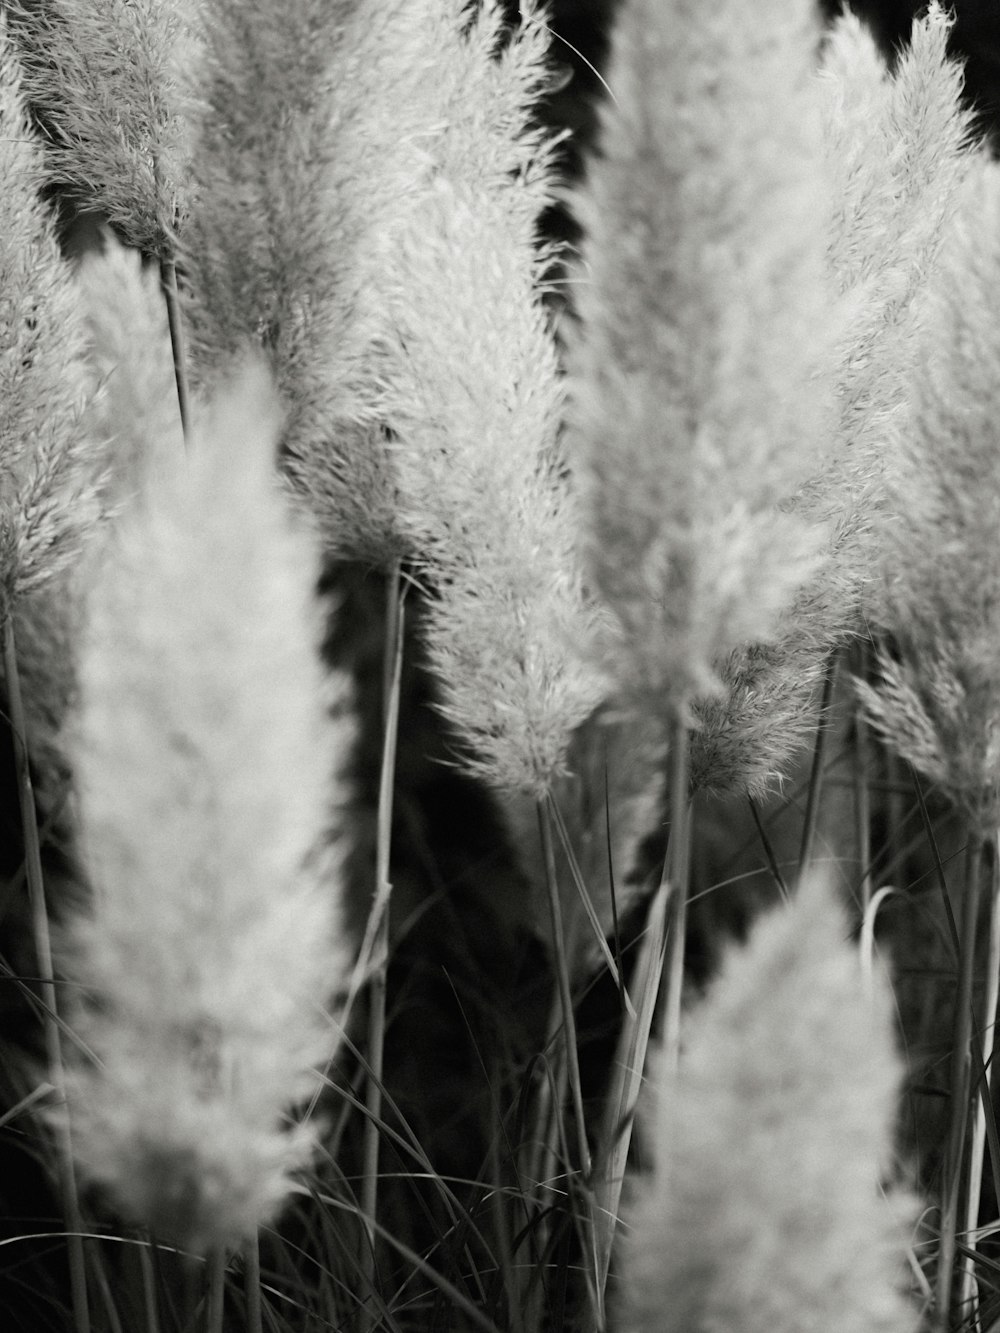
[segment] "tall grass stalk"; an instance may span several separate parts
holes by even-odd
[[[12,616],[7,615],[3,627],[3,658],[17,778],[17,788],[24,847],[24,860],[39,973],[39,991],[42,1004],[47,1076],[63,1109],[56,1128],[56,1168],[65,1223],[74,1326],[74,1333],[90,1333],[90,1323],[82,1217],[78,1198],[70,1115],[66,1107],[68,1096],[62,1049],[54,967],[33,791],[26,738],[25,714],[21,694]]]
[[[872,857],[872,804],[869,775],[873,754],[870,741],[868,722],[861,709],[855,709],[853,716],[853,743],[851,751],[851,776],[854,804],[854,837],[858,858],[860,915],[863,920],[872,900],[874,888]],[[868,654],[864,640],[859,639],[855,644],[853,655],[854,670],[859,677],[864,678]]]
[[[827,757],[830,726],[830,710],[837,673],[837,655],[832,655],[827,665],[818,713],[812,759],[807,790],[807,797],[799,853],[798,874],[800,878],[806,873],[812,862],[817,834],[820,811],[820,800]]]
[[[156,1272],[151,1244],[141,1240],[138,1247],[141,1276],[143,1317],[145,1326],[144,1333],[160,1333],[160,1322],[157,1293]]]
[[[989,905],[985,980],[982,1005],[972,1040],[978,1036],[981,1046],[981,1060],[974,1063],[973,1074],[979,1094],[975,1099],[975,1112],[969,1155],[967,1196],[964,1217],[965,1250],[960,1266],[958,1305],[964,1316],[974,1316],[979,1327],[981,1295],[976,1276],[976,1257],[984,1162],[987,1142],[987,1112],[993,1115],[992,1096],[995,1070],[992,1057],[996,1046],[997,1005],[1000,998],[1000,866],[998,862],[1000,839],[996,834],[990,839],[989,872]],[[993,1160],[994,1175],[1000,1168],[1000,1162]]]
[[[691,801],[688,761],[688,728],[682,716],[674,720],[669,753],[671,765],[669,789],[670,803],[670,826],[664,877],[661,888],[668,896],[670,909],[666,990],[664,1000],[663,1037],[664,1059],[668,1068],[675,1069],[679,1056],[680,1044],[691,849]]]
[[[583,1271],[590,1315],[596,1329],[604,1329],[603,1295],[597,1276],[597,1259],[592,1182],[592,1160],[583,1101],[577,1030],[569,971],[569,958],[562,918],[562,903],[557,874],[552,831],[551,794],[538,800],[537,813],[550,912],[553,948],[552,952],[562,1024],[561,1060],[566,1070],[566,1080],[573,1110],[579,1177],[574,1180],[570,1160],[566,1162],[568,1195],[572,1201],[579,1188],[586,1205],[584,1211],[574,1207],[573,1218],[578,1232],[583,1258]],[[561,1103],[553,1099],[553,1125],[558,1124]]]
[[[561,848],[591,935],[586,944],[591,953],[595,946],[619,991],[623,1008],[634,1017],[631,1001],[625,987],[620,954],[618,891],[615,884],[616,871],[613,855],[615,843],[610,825],[611,817],[610,804],[607,800],[607,780],[605,776],[605,817],[603,822],[605,842],[605,855],[608,861],[607,878],[609,889],[607,901],[610,909],[607,921],[602,920],[591,896],[591,890],[579,864],[567,824],[554,793],[550,793],[548,807],[553,819]],[[578,942],[571,950],[571,957],[575,958],[583,946]],[[611,929],[611,944],[604,935],[609,924]]]
[[[263,1333],[263,1309],[259,1241],[259,1235],[249,1241],[244,1250],[244,1288],[246,1304],[246,1333]]]
[[[386,580],[386,622],[384,651],[383,742],[377,814],[375,888],[361,959],[369,973],[369,998],[366,1095],[365,1102],[366,1117],[363,1131],[361,1204],[368,1231],[368,1243],[362,1252],[362,1273],[373,1287],[377,1259],[375,1221],[377,1216],[379,1155],[381,1123],[387,976],[389,956],[391,891],[390,870],[392,815],[395,780],[404,638],[404,593],[399,562],[393,562]]]
[[[226,1252],[222,1249],[216,1249],[207,1258],[207,1287],[205,1325],[205,1333],[223,1333],[225,1317],[225,1294],[228,1263]]]
[[[668,914],[671,903],[668,882],[663,882],[651,900],[633,978],[634,1012],[628,1013],[623,1021],[614,1059],[601,1135],[602,1155],[595,1177],[595,1216],[598,1262],[597,1270],[599,1289],[603,1298],[609,1277],[611,1257],[619,1222],[619,1210],[647,1050],[655,1016],[665,958]]]
[[[563,1043],[568,1072],[569,1089],[572,1100],[579,1168],[587,1180],[591,1173],[591,1155],[588,1140],[582,1094],[575,1015],[568,968],[568,954],[562,920],[561,900],[558,886],[551,826],[551,816],[547,798],[539,801],[537,812],[539,832],[546,874],[546,885],[551,918],[553,945],[553,960],[563,1025]]]
[[[946,1333],[951,1322],[958,1219],[963,1198],[964,1169],[969,1135],[970,1098],[972,1091],[973,992],[977,931],[983,872],[981,839],[970,826],[965,856],[958,977],[954,1005],[949,1086],[950,1105],[949,1126],[943,1176],[936,1289],[935,1326],[939,1333]]]
[[[188,380],[187,358],[180,298],[178,288],[175,258],[171,255],[160,259],[161,284],[166,305],[180,420],[185,439],[189,437],[191,426],[191,398]]]
[[[747,799],[752,818],[759,842],[763,851],[769,872],[783,900],[787,901],[789,897],[789,892],[787,883],[777,860],[772,842],[764,823],[757,801],[752,795],[748,794]]]
[[[107,1325],[108,1333],[125,1333],[116,1303],[117,1293],[112,1291],[102,1254],[98,1248],[91,1244],[88,1255],[93,1282],[100,1296],[104,1315]]]

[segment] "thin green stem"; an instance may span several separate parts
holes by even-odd
[[[871,801],[869,779],[870,743],[867,723],[858,710],[855,720],[854,770],[853,779],[855,830],[860,876],[861,916],[865,914],[872,899],[874,888],[872,869],[871,824]]]
[[[259,1238],[256,1234],[253,1239],[247,1243],[245,1250],[245,1272],[244,1277],[246,1308],[246,1333],[263,1333],[262,1301]]]
[[[855,832],[860,878],[860,915],[863,920],[867,914],[874,890],[874,882],[872,873],[870,772],[871,754],[869,727],[862,708],[856,707],[854,711],[854,744],[852,754]],[[868,666],[867,641],[859,640],[853,647],[854,669],[858,677],[865,679]]]
[[[665,959],[669,889],[665,879],[651,901],[632,983],[632,991],[635,997],[635,1016],[624,1015],[615,1059],[600,1142],[604,1159],[597,1174],[595,1211],[598,1249],[598,1281],[602,1299],[607,1283],[636,1108]]]
[[[829,741],[829,729],[828,720],[837,670],[837,654],[832,654],[827,665],[820,706],[808,790],[799,857],[799,878],[805,873],[813,858],[818,827],[822,781]]]
[[[191,414],[183,322],[177,282],[175,261],[172,254],[166,253],[160,258],[160,278],[166,306],[180,419],[185,439],[189,439]]]
[[[156,1275],[150,1249],[146,1244],[140,1244],[138,1248],[143,1296],[144,1321],[144,1333],[160,1333],[160,1325],[158,1309]]]
[[[554,1067],[548,1056],[549,1051],[557,1049],[558,1037],[562,1028],[561,1003],[558,996],[553,996],[547,1022],[545,1047],[539,1064],[542,1072],[535,1109],[534,1130],[526,1160],[525,1174],[532,1187],[536,1189],[541,1209],[547,1207],[544,1191],[556,1172],[558,1159],[557,1140],[558,1136],[555,1106],[565,1102],[565,1060],[558,1061]]]
[[[789,891],[779,866],[769,837],[765,828],[755,799],[748,795],[747,799],[756,830],[767,862],[769,871],[783,900],[787,901],[789,897]]]
[[[384,695],[384,730],[377,819],[375,892],[369,926],[372,954],[369,1000],[367,1059],[370,1072],[366,1087],[366,1113],[362,1147],[363,1169],[361,1204],[367,1231],[367,1243],[362,1247],[361,1264],[364,1278],[373,1288],[376,1268],[376,1221],[382,1100],[391,883],[389,878],[394,787],[402,665],[404,616],[400,564],[394,563],[387,576]]]
[[[3,651],[24,846],[24,861],[38,965],[39,989],[43,1010],[43,1026],[48,1077],[66,1110],[56,1121],[56,1154],[61,1201],[66,1224],[71,1293],[75,1333],[91,1333],[82,1222],[77,1191],[61,1041],[48,915],[46,906],[39,837],[26,738],[26,724],[17,661],[13,619],[9,614],[5,622]]]
[[[575,1207],[573,1217],[585,1257],[584,1274],[589,1303],[583,1330],[601,1330],[604,1325],[602,1302],[597,1282],[598,1259],[594,1221],[594,1202],[590,1187],[592,1164],[583,1103],[576,1025],[569,975],[568,956],[559,891],[552,826],[554,818],[552,796],[547,794],[537,800],[537,812],[548,893],[553,943],[553,960],[563,1021],[563,1046],[564,1064],[572,1101],[582,1182],[569,1180],[569,1191],[572,1196],[574,1184],[582,1184],[582,1194],[587,1206],[586,1220]]]
[[[957,966],[961,951],[960,937],[949,895],[947,879],[919,775],[913,766],[909,765],[910,776],[917,800],[924,831],[931,848],[935,871],[935,878],[940,891],[951,944]]]
[[[224,1325],[225,1291],[225,1279],[227,1264],[225,1250],[217,1249],[208,1258],[208,1297],[206,1311],[206,1333],[223,1333]]]
[[[671,912],[668,944],[669,956],[666,986],[663,1045],[666,1069],[676,1069],[679,1057],[681,1020],[686,943],[688,894],[690,874],[690,800],[688,766],[688,735],[686,723],[679,717],[674,723],[671,740],[670,797],[671,821],[664,875],[670,892]]]
[[[125,1333],[115,1303],[115,1296],[111,1289],[98,1247],[91,1243],[87,1256],[90,1262],[93,1283],[95,1283],[103,1305],[108,1333]],[[89,1289],[93,1292],[93,1286]]]
[[[991,1099],[995,1019],[1000,995],[1000,877],[997,858],[997,840],[994,834],[990,870],[989,934],[986,979],[979,1038],[981,1051],[974,1073],[980,1094],[975,1103],[976,1108],[969,1159],[968,1184],[965,1212],[966,1253],[962,1258],[959,1303],[964,1318],[974,1317],[977,1328],[979,1321],[979,1294],[975,1271],[975,1261],[983,1169],[987,1136],[987,1105],[992,1112]]]
[[[576,1126],[578,1151],[581,1169],[585,1178],[590,1177],[591,1161],[583,1104],[575,1018],[570,984],[564,931],[548,802],[550,798],[544,797],[538,801],[537,812],[545,870],[553,938],[554,966],[563,1021],[564,1045]]]
[[[936,1290],[935,1328],[938,1333],[946,1333],[950,1321],[956,1252],[956,1234],[962,1189],[962,1167],[968,1131],[969,1118],[972,1027],[972,1007],[976,930],[981,889],[981,838],[970,829],[966,855],[958,982],[953,1023],[950,1082],[951,1115],[943,1185]]]

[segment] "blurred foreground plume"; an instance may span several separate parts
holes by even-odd
[[[317,653],[320,626],[314,546],[291,522],[273,469],[280,418],[267,375],[249,367],[220,395],[196,431],[191,457],[178,450],[176,432],[150,441],[147,483],[125,508],[92,579],[80,655],[80,696],[69,745],[78,789],[83,861],[92,892],[92,908],[67,933],[64,962],[82,997],[73,1022],[95,1061],[77,1067],[71,1104],[77,1153],[88,1177],[110,1188],[123,1212],[196,1251],[236,1243],[274,1216],[289,1191],[291,1175],[311,1158],[312,1130],[288,1122],[289,1109],[316,1088],[315,1069],[334,1045],[324,1006],[344,980],[337,906],[342,855],[334,774],[351,734],[343,683],[324,681]]]

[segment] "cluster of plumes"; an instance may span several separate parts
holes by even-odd
[[[52,223],[38,197],[45,175],[40,151],[28,125],[15,55],[3,19],[0,15],[0,276],[0,438],[4,442],[0,477],[0,623],[9,615],[17,599],[57,577],[78,555],[100,512],[88,440],[81,424],[87,393],[83,326],[69,271],[60,257]]]
[[[537,249],[537,226],[552,189],[552,145],[533,122],[535,106],[548,81],[546,24],[532,5],[524,5],[520,26],[508,33],[502,5],[489,0],[463,32],[461,4],[443,5],[435,41],[441,59],[433,115],[442,128],[427,144],[426,168],[386,267],[388,327],[380,349],[385,418],[392,431],[401,523],[410,540],[420,577],[431,587],[426,633],[429,658],[442,684],[442,709],[465,744],[464,765],[502,791],[542,795],[564,770],[570,736],[600,702],[604,687],[579,650],[594,630],[574,556],[577,519],[562,481],[558,437],[563,401],[553,336],[541,298],[549,255]]]
[[[290,1109],[311,1092],[334,1043],[324,1004],[343,979],[343,947],[337,914],[340,848],[322,835],[340,824],[333,774],[350,736],[344,683],[325,680],[317,651],[322,618],[313,593],[318,557],[314,543],[292,522],[273,465],[281,417],[266,373],[251,369],[222,394],[200,423],[187,456],[174,430],[148,437],[142,470],[88,583],[85,621],[78,648],[79,704],[68,739],[79,800],[81,855],[94,894],[87,915],[72,924],[63,962],[81,990],[72,1020],[94,1062],[77,1067],[71,1087],[72,1126],[78,1157],[90,1178],[110,1188],[123,1211],[163,1235],[200,1251],[236,1243],[255,1233],[287,1197],[291,1172],[309,1162],[314,1133],[290,1119]]]
[[[352,0],[297,0],[288,6],[247,8],[240,0],[214,0],[204,7],[204,38],[199,77],[200,101],[193,168],[196,201],[182,243],[191,294],[188,312],[194,382],[212,385],[248,340],[261,344],[270,356],[288,410],[282,438],[287,474],[316,522],[329,552],[383,567],[406,552],[387,455],[384,423],[373,400],[377,385],[371,349],[384,325],[382,269],[424,157],[424,138],[439,127],[427,123],[427,90],[437,78],[429,16],[441,7],[429,0],[395,0],[377,8]]]
[[[102,471],[101,482],[106,505],[113,510],[145,486],[146,471],[157,463],[150,457],[152,441],[156,442],[155,457],[181,454],[183,445],[166,312],[158,278],[154,271],[141,266],[137,252],[124,248],[108,236],[102,255],[88,257],[76,270],[76,284],[80,292],[88,367],[96,385],[87,405],[86,426],[92,438],[106,442],[111,455],[110,465]]]
[[[319,829],[338,824],[321,778],[336,760],[319,701],[315,633],[302,608],[316,562],[275,516],[264,461],[277,444],[331,551],[386,564],[406,555],[433,593],[429,644],[472,766],[503,789],[541,793],[561,774],[572,729],[595,709],[601,690],[574,645],[588,630],[557,446],[562,401],[553,337],[541,302],[548,257],[536,250],[537,219],[551,196],[551,147],[531,121],[546,80],[544,22],[531,10],[512,37],[495,2],[471,17],[462,1],[390,6],[373,22],[364,5],[296,4],[279,13],[217,0],[203,8],[202,45],[191,78],[200,91],[183,248],[194,381],[205,400],[219,396],[249,343],[265,349],[288,410],[282,423],[247,381],[202,425],[185,467],[157,286],[114,246],[81,272],[88,316],[77,337],[98,387],[82,419],[112,465],[93,490],[116,521],[73,592],[72,669],[58,691],[74,708],[67,743],[78,789],[82,861],[94,895],[90,917],[66,932],[65,965],[88,998],[73,1018],[97,1062],[76,1071],[72,1102],[77,1150],[90,1177],[109,1186],[124,1212],[193,1248],[224,1246],[255,1230],[287,1192],[288,1170],[308,1157],[309,1134],[283,1132],[279,1119],[330,1047],[320,1013],[340,968],[329,937],[337,867],[302,868]],[[93,89],[64,52],[47,93],[77,127],[60,148],[79,164],[96,143],[105,154],[93,196],[130,240],[161,251],[174,198],[156,167],[151,195],[131,156],[168,161],[167,70],[147,51],[148,106],[134,86],[117,89],[142,122],[122,121],[118,157],[108,149],[107,80]],[[111,44],[163,37],[141,5]],[[79,17],[68,4],[37,37],[56,48]]]
[[[992,379],[1000,352],[996,313],[1000,290],[1000,168],[981,158],[961,189],[958,209],[946,237],[939,269],[922,296],[926,330],[909,375],[910,410],[895,444],[899,460],[891,491],[892,522],[887,526],[880,625],[887,637],[878,659],[880,680],[875,687],[859,684],[863,704],[890,746],[945,790],[983,834],[995,828],[1000,815],[1000,564],[996,536],[1000,522],[1000,466],[996,437],[997,395]]]
[[[180,0],[106,0],[100,5],[74,0],[46,0],[42,6],[22,0],[8,0],[6,6],[24,58],[27,96],[46,131],[47,174],[84,210],[102,213],[128,243],[148,253],[164,254],[172,247],[176,224],[185,207],[190,149],[189,118],[185,113],[185,76],[195,50],[195,7]]]
[[[832,211],[826,219],[835,344],[832,351],[839,418],[816,473],[799,496],[799,509],[833,525],[821,565],[799,593],[774,642],[739,648],[720,666],[726,693],[698,705],[699,728],[690,741],[692,786],[719,792],[741,788],[758,797],[779,784],[815,723],[818,698],[829,659],[877,608],[881,592],[879,552],[897,459],[894,443],[910,410],[910,366],[928,317],[918,295],[938,263],[941,242],[961,185],[974,160],[968,149],[970,119],[960,104],[962,69],[945,55],[949,20],[935,3],[914,25],[912,43],[889,75],[869,35],[848,12],[840,17],[824,41],[818,90],[824,110],[823,150]]]
[[[88,318],[82,321],[36,195],[42,176],[6,47],[0,47],[0,399],[3,607],[58,575],[105,509],[121,511],[106,545],[86,567],[85,618],[72,629],[80,695],[70,739],[92,911],[68,936],[67,957],[85,998],[74,1019],[97,1061],[76,1071],[73,1117],[81,1158],[133,1216],[197,1249],[236,1243],[274,1213],[313,1141],[288,1115],[331,1046],[322,1007],[343,966],[335,935],[339,851],[319,848],[320,830],[340,827],[331,777],[350,735],[342,699],[332,718],[316,654],[315,548],[292,524],[274,485],[275,452],[331,555],[410,568],[428,594],[425,643],[465,765],[525,810],[572,780],[580,805],[566,814],[588,887],[598,879],[607,773],[615,873],[626,871],[650,808],[661,722],[692,723],[692,785],[760,791],[775,783],[815,715],[810,707],[829,652],[872,603],[897,642],[866,704],[891,741],[984,819],[998,817],[995,615],[988,369],[999,351],[989,308],[1000,268],[995,245],[972,242],[973,216],[1000,228],[1000,188],[993,168],[971,167],[943,12],[934,4],[891,78],[849,15],[834,28],[815,79],[817,32],[811,4],[622,0],[601,147],[576,202],[585,230],[568,411],[544,295],[554,256],[538,245],[539,218],[552,199],[554,146],[533,119],[548,82],[546,23],[527,0],[513,28],[501,0],[294,0],[282,7],[204,0],[193,45],[182,5],[51,3],[45,23],[16,7],[57,177],[143,249],[164,253],[181,199],[193,380],[214,406],[183,453],[157,289],[115,249],[81,277]],[[661,1112],[657,1182],[638,1209],[644,1237],[633,1247],[638,1328],[666,1308],[678,1327],[765,1328],[894,1329],[907,1326],[884,1265],[890,1227],[872,1201],[895,1075],[881,998],[862,1007],[836,915],[816,892],[764,928],[693,1025],[687,1061]],[[896,510],[885,593],[871,592],[872,514]],[[250,343],[270,359],[283,413],[259,371],[227,388]],[[963,209],[929,296],[920,295],[958,195]],[[850,1133],[844,1154],[817,1150],[806,1125]],[[113,442],[111,474],[98,476],[85,439]],[[193,51],[187,102],[173,71],[178,50]],[[84,410],[86,373],[101,384]],[[586,597],[577,546],[599,610]]]
[[[839,355],[840,447],[833,457],[829,490],[839,503],[840,565],[854,584],[852,594],[869,611],[879,596],[876,568],[889,488],[898,462],[891,442],[910,409],[910,384],[915,351],[928,315],[918,297],[936,266],[946,225],[956,206],[957,192],[976,158],[969,150],[972,116],[960,101],[963,82],[961,65],[946,58],[951,19],[937,2],[913,26],[912,37],[890,77],[871,36],[853,15],[845,11],[826,39],[819,73],[826,112],[825,142],[836,202],[830,246],[831,271],[848,308]]]
[[[825,533],[793,504],[802,484],[814,475],[833,422],[825,251],[829,198],[822,156],[820,110],[813,72],[817,30],[812,5],[719,6],[627,0],[619,11],[608,78],[613,98],[603,110],[601,149],[576,204],[585,232],[578,302],[582,329],[573,346],[572,460],[585,512],[581,532],[591,580],[613,617],[605,648],[623,704],[648,717],[690,716],[691,702],[720,690],[719,665],[739,644],[769,640],[813,567]]]
[[[554,344],[541,301],[547,257],[536,250],[538,220],[551,195],[551,146],[531,120],[547,81],[545,24],[526,6],[520,27],[509,34],[502,6],[491,1],[471,16],[462,0],[389,7],[375,21],[366,6],[298,3],[280,14],[250,14],[234,0],[218,0],[209,8],[205,57],[206,104],[195,162],[202,184],[184,243],[194,293],[191,312],[196,373],[211,378],[248,338],[269,349],[290,410],[283,441],[290,475],[321,525],[330,550],[383,565],[407,558],[433,593],[426,639],[446,694],[444,709],[468,744],[468,765],[501,788],[541,790],[561,771],[570,732],[598,703],[601,689],[573,646],[588,630],[556,445],[562,401]]]
[[[319,551],[291,520],[275,467],[281,414],[263,371],[243,377],[204,416],[186,460],[160,284],[114,244],[75,274],[63,263],[38,191],[54,176],[85,205],[100,208],[133,244],[164,253],[180,191],[182,131],[168,112],[179,8],[125,5],[106,11],[68,4],[50,8],[45,25],[18,10],[18,37],[28,52],[29,92],[57,140],[44,155],[25,114],[12,46],[0,32],[0,163],[4,176],[0,388],[2,392],[4,615],[14,609],[33,760],[69,767],[76,792],[80,861],[92,896],[84,915],[68,919],[59,944],[62,969],[74,981],[68,1017],[89,1057],[74,1061],[69,1087],[73,1144],[85,1177],[109,1189],[120,1211],[176,1242],[203,1251],[241,1242],[275,1214],[314,1147],[314,1130],[291,1119],[335,1045],[325,1005],[342,984],[345,960],[339,924],[341,793],[334,776],[351,736],[342,682],[329,682],[318,660],[322,613],[314,598]]]
[[[32,760],[43,796],[53,777],[59,790],[68,778],[62,738],[63,725],[76,693],[76,644],[80,633],[90,553],[101,534],[93,528],[94,516],[102,515],[102,527],[140,483],[150,439],[172,440],[178,452],[182,447],[167,321],[158,280],[150,273],[141,274],[137,256],[109,240],[105,256],[85,262],[73,275],[74,300],[71,333],[79,346],[80,365],[66,368],[87,377],[76,428],[90,459],[88,487],[80,534],[62,568],[57,565],[43,584],[17,600],[14,615],[18,668],[21,677]],[[71,279],[68,269],[62,276],[68,289]]]
[[[917,1313],[901,1295],[908,1202],[904,1194],[880,1190],[880,1176],[891,1168],[895,1100],[902,1070],[894,1047],[891,994],[881,974],[865,981],[840,908],[824,883],[807,879],[794,901],[758,923],[746,948],[729,952],[708,998],[690,1015],[679,1071],[655,1070],[646,1122],[653,1169],[636,1181],[625,1220],[629,1229],[624,1255],[625,1326],[633,1333],[686,1333],[697,1328],[722,1333],[796,1333],[804,1327],[830,1333],[910,1333],[918,1324]]]

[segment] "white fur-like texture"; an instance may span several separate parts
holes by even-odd
[[[312,542],[292,526],[273,468],[280,417],[267,378],[247,371],[215,404],[196,432],[190,453],[153,440],[146,488],[121,517],[88,593],[79,667],[79,705],[70,740],[78,793],[83,859],[92,890],[92,907],[68,932],[65,966],[82,990],[73,1022],[98,1063],[79,1067],[72,1085],[71,1112],[77,1155],[89,1176],[110,1188],[125,1213],[197,1251],[236,1242],[273,1216],[290,1187],[290,1171],[308,1162],[313,1134],[286,1125],[286,1112],[316,1086],[314,1067],[329,1057],[333,1038],[323,1007],[344,979],[338,917],[340,849],[326,835],[337,823],[337,762],[351,736],[344,684],[326,680],[317,654],[321,615],[313,593],[318,559]]]
[[[892,522],[885,524],[881,626],[892,635],[893,649],[880,652],[880,679],[873,688],[859,683],[862,701],[888,744],[947,792],[984,836],[991,836],[1000,815],[1000,563],[996,542],[1000,519],[1000,452],[997,447],[998,394],[996,376],[1000,342],[996,314],[1000,293],[1000,166],[983,157],[961,186],[956,214],[943,240],[939,269],[925,292],[926,328],[907,380],[911,419],[896,441],[900,464],[888,492]]]
[[[424,172],[428,139],[439,132],[437,95],[440,72],[438,33],[452,21],[452,5],[433,0],[303,0],[247,6],[244,0],[212,0],[203,6],[205,43],[192,79],[199,107],[193,172],[197,189],[182,244],[189,283],[188,325],[194,379],[203,386],[217,384],[247,339],[267,346],[287,411],[282,438],[287,476],[332,552],[383,567],[411,550],[400,528],[378,392],[379,362],[373,351],[387,324],[385,269],[393,257],[399,223],[411,213],[413,188]]]
[[[47,125],[49,169],[82,208],[102,213],[131,246],[160,254],[171,245],[176,221],[184,213],[189,196],[191,147],[181,73],[192,61],[196,8],[186,0],[50,0],[44,6],[13,0],[9,7],[28,58],[27,94]]]
[[[890,493],[907,461],[894,442],[912,428],[911,374],[923,336],[936,336],[934,317],[924,298],[937,273],[949,222],[957,209],[963,183],[975,166],[977,155],[969,151],[973,116],[960,100],[964,78],[961,64],[948,56],[948,37],[954,19],[936,2],[914,22],[911,39],[890,75],[868,32],[852,14],[844,12],[827,37],[819,76],[825,103],[825,152],[835,188],[830,247],[831,271],[848,311],[838,355],[839,447],[831,459],[828,492],[841,509],[841,562],[868,616],[878,618],[884,590],[879,578]]]
[[[911,1333],[917,1314],[901,1294],[905,1244],[903,1195],[891,1199],[880,1189],[879,1176],[890,1164],[896,1098],[901,1072],[893,1038],[891,996],[883,976],[876,974],[867,986],[841,910],[825,882],[806,882],[795,900],[758,923],[746,948],[731,950],[707,999],[687,1019],[679,1073],[655,1067],[646,1123],[653,1159],[653,1170],[636,1183],[629,1212],[623,1288],[629,1333]]]
[[[830,200],[822,149],[820,105],[813,73],[817,20],[807,0],[705,5],[688,0],[624,0],[616,20],[600,142],[575,203],[585,234],[574,290],[582,322],[571,347],[571,458],[585,511],[583,539],[590,575],[615,620],[608,651],[623,697],[646,716],[686,714],[693,698],[717,690],[719,661],[743,642],[767,639],[812,569],[825,533],[788,507],[802,483],[814,475],[833,425],[826,252]]]
[[[0,13],[0,242],[0,622],[21,594],[35,591],[64,571],[79,555],[101,512],[82,415],[89,387],[83,359],[84,328],[70,270],[60,256],[53,221],[38,195],[44,181],[43,147],[29,124],[23,88],[23,74],[4,14]]]
[[[458,0],[442,5],[434,94],[440,130],[425,143],[426,171],[387,264],[388,332],[383,344],[384,411],[393,433],[401,528],[410,533],[422,576],[432,588],[426,631],[429,656],[442,685],[442,708],[464,743],[462,763],[502,791],[542,795],[564,770],[572,732],[601,701],[603,686],[581,648],[594,630],[575,550],[576,517],[563,476],[558,440],[564,398],[553,333],[541,296],[550,255],[538,252],[537,225],[553,186],[552,145],[536,125],[536,107],[547,80],[548,32],[540,10],[526,2],[520,23],[508,33],[503,6],[488,0],[472,22]]]

